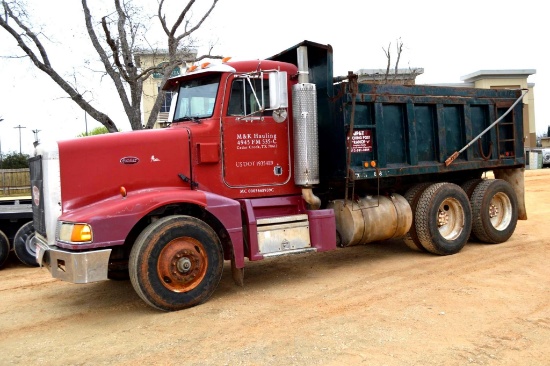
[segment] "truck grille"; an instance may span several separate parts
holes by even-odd
[[[44,209],[43,180],[42,161],[41,156],[29,158],[31,185],[32,203],[33,219],[34,230],[46,238],[45,210]]]

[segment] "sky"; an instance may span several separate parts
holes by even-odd
[[[404,43],[400,67],[423,68],[425,73],[417,77],[417,84],[444,83],[461,83],[461,77],[479,70],[532,69],[537,71],[527,79],[535,85],[535,121],[538,135],[545,132],[550,124],[550,112],[545,104],[550,98],[550,52],[546,42],[550,29],[545,3],[539,0],[511,1],[507,0],[417,1],[395,0],[391,2],[378,2],[342,0],[334,3],[300,0],[269,2],[253,0],[219,0],[218,5],[196,34],[199,54],[207,53],[210,44],[214,44],[213,54],[231,56],[233,60],[260,59],[274,55],[304,40],[332,45],[335,75],[346,75],[350,70],[385,68],[387,60],[383,50],[389,46],[395,60],[397,39]],[[34,130],[41,141],[67,139],[101,125],[88,116],[46,75],[34,67],[28,58],[6,57],[23,55],[9,34],[0,27],[0,119],[0,146],[2,153],[12,151],[33,154]],[[64,77],[78,80],[78,88],[95,107],[111,116],[120,129],[131,130],[110,79],[102,77],[94,52],[86,35],[80,1],[60,0],[55,7],[42,0],[26,0],[35,31],[48,36],[43,40],[54,68]],[[92,11],[98,20],[105,12],[101,7],[111,4],[111,0],[94,0]],[[200,8],[210,4],[210,0],[197,0],[193,21],[201,16]],[[150,9],[154,15],[156,0],[135,0],[143,2],[145,16]],[[157,23],[153,20],[147,39],[163,39],[155,31]],[[175,9],[186,2],[166,0],[167,10]],[[169,23],[178,12],[169,11],[167,17]]]

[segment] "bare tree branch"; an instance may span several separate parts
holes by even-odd
[[[395,65],[395,73],[394,71],[393,81],[395,82],[396,79],[398,75],[398,67],[402,51],[403,43],[400,38],[397,41],[396,47],[397,53],[397,59]]]
[[[384,82],[387,83],[388,79],[389,72],[391,63],[391,56],[390,52],[391,42],[390,42],[387,50],[383,48],[382,48],[386,56],[387,60],[387,65]]]
[[[190,14],[196,0],[189,0],[178,15],[173,25],[168,26],[163,12],[164,0],[159,0],[158,13],[160,25],[167,37],[168,54],[162,53],[163,62],[157,65],[147,65],[141,68],[137,58],[144,51],[136,46],[136,40],[145,27],[140,23],[135,21],[140,14],[139,9],[133,6],[131,0],[112,0],[115,11],[94,21],[87,0],[81,0],[84,17],[85,26],[92,45],[97,53],[104,68],[103,76],[110,76],[132,129],[141,129],[143,125],[141,110],[141,101],[143,94],[143,82],[154,73],[158,72],[162,74],[161,87],[165,84],[175,68],[184,64],[185,60],[189,60],[191,54],[195,62],[207,58],[222,58],[222,56],[211,55],[212,46],[206,55],[196,56],[196,52],[190,52],[193,41],[190,36],[199,29],[214,9],[219,0],[213,0],[211,5],[196,24],[192,24]],[[5,14],[0,20],[0,25],[16,40],[18,45],[35,66],[47,74],[83,109],[92,117],[104,125],[109,131],[114,132],[119,130],[109,117],[93,107],[78,90],[75,73],[74,86],[62,78],[52,66],[45,47],[41,42],[42,34],[37,34],[28,26],[29,22],[24,21],[26,13],[24,7],[18,7],[18,1],[0,0]],[[146,125],[150,129],[154,124],[164,99],[164,92],[160,91],[157,97]],[[148,44],[143,32],[140,42]],[[8,24],[8,19],[16,23],[14,27]],[[12,9],[17,9],[18,13],[14,13]],[[180,28],[184,29],[178,35]]]
[[[67,82],[53,69],[45,49],[38,37],[14,14],[8,4],[4,0],[2,3],[6,15],[6,19],[0,18],[0,26],[10,33],[17,42],[19,46],[31,60],[36,67],[45,73],[68,94],[70,98],[95,119],[101,123],[110,130],[116,128],[114,122],[105,114],[91,106],[74,87]],[[25,41],[18,31],[11,27],[8,23],[8,19],[12,19],[23,31],[23,35],[31,40],[31,44],[39,50],[40,59]]]

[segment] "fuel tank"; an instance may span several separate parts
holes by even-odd
[[[390,196],[366,196],[356,201],[333,200],[328,207],[334,209],[336,221],[336,228],[339,235],[339,246],[351,246],[400,237],[405,235],[409,230],[412,224],[413,217],[411,207],[404,197],[398,194],[394,194]]]

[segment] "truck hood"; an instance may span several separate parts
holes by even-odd
[[[129,197],[135,191],[165,187],[190,187],[178,176],[181,174],[190,178],[190,131],[186,128],[171,128],[164,129],[123,132],[67,140],[58,142],[59,150],[62,212],[74,209],[118,195],[125,189]]]

